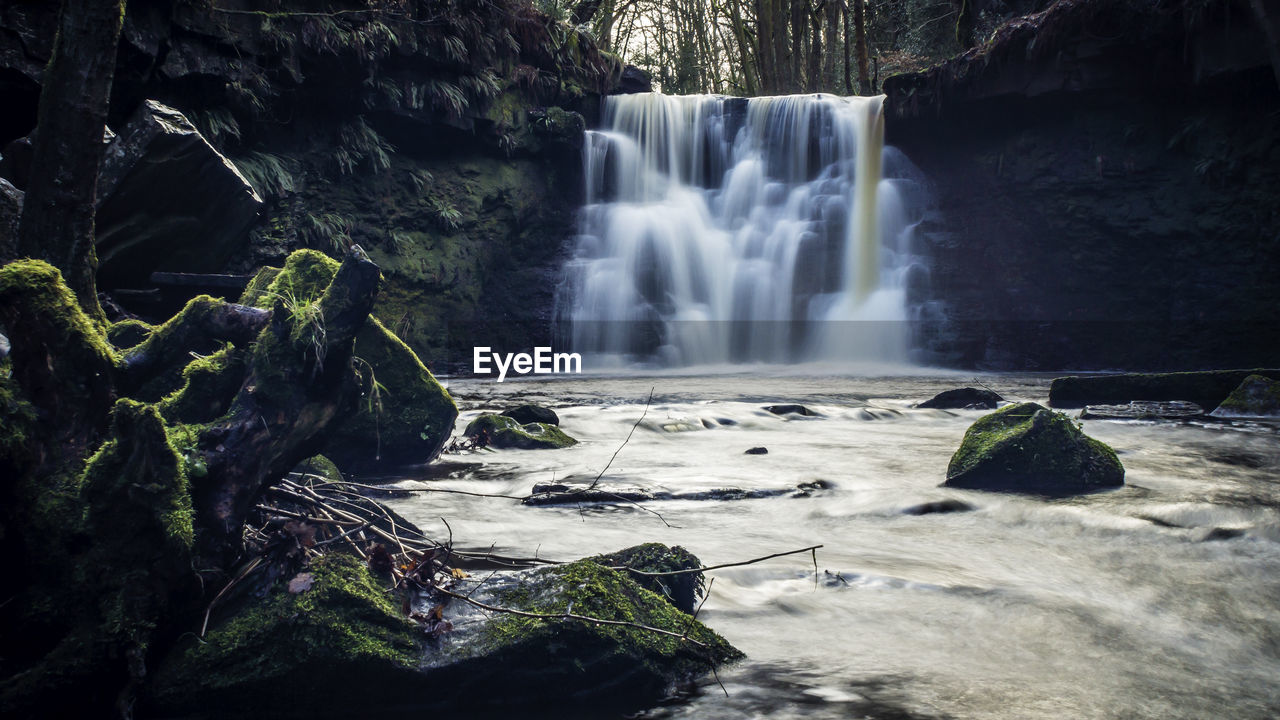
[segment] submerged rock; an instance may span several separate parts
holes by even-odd
[[[915,407],[934,409],[971,409],[976,408],[995,409],[1003,399],[1000,395],[990,390],[970,387],[943,391],[932,398],[920,403]]]
[[[1250,375],[1210,414],[1216,417],[1280,417],[1280,381],[1259,375]]]
[[[1198,417],[1204,414],[1204,409],[1194,403],[1183,401],[1134,401],[1123,405],[1087,405],[1080,415],[1081,419],[1104,419],[1127,420],[1154,419],[1181,419]]]
[[[675,492],[663,488],[655,489],[595,482],[577,483],[539,483],[534,485],[530,495],[522,500],[523,504],[534,506],[633,503],[669,500],[723,501],[760,499],[787,496],[794,498],[810,497],[816,491],[828,489],[833,486],[825,480],[818,480],[789,487],[760,488],[748,489],[727,487]]]
[[[529,404],[525,404],[504,410],[501,415],[512,418],[521,424],[540,423],[559,426],[560,422],[558,415],[552,410],[543,406]]]
[[[969,428],[960,447],[950,461],[944,486],[960,488],[1057,496],[1080,494],[1123,485],[1124,469],[1113,450],[1103,443],[1085,435],[1071,419],[1034,403],[1019,403],[983,416]]]
[[[767,447],[754,447],[750,448],[744,452],[744,454],[751,455],[763,455],[768,454]]]
[[[465,436],[480,445],[496,448],[539,449],[551,449],[568,447],[577,444],[577,440],[568,435],[554,425],[537,422],[522,424],[507,416],[492,414],[484,414],[469,423],[463,432]]]
[[[773,414],[781,416],[791,414],[795,414],[808,417],[820,416],[820,414],[800,404],[777,404],[779,405],[764,406],[763,409]]]
[[[974,511],[975,506],[956,499],[946,499],[942,500],[927,502],[905,508],[901,512],[906,515],[919,516],[931,514],[939,514]]]
[[[446,600],[441,609],[444,620],[427,633],[406,618],[402,606],[360,559],[333,552],[317,560],[294,578],[283,578],[269,594],[213,628],[201,641],[191,638],[166,658],[157,671],[146,709],[160,714],[186,714],[217,706],[221,712],[293,717],[349,715],[360,717],[393,711],[447,710],[463,714],[478,707],[583,704],[633,709],[658,700],[675,684],[706,673],[710,668],[743,657],[727,641],[658,595],[595,559],[489,578],[477,587],[458,586],[457,591],[487,605],[553,616],[541,619],[481,610],[460,600]],[[607,557],[629,557],[653,571],[698,561],[682,549],[648,544]],[[629,625],[596,625],[576,617],[645,625],[661,633]]]

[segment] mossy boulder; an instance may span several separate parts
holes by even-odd
[[[454,602],[449,608],[456,630],[443,636],[436,651],[428,656],[428,666],[436,670],[442,685],[459,698],[482,697],[527,711],[530,707],[587,705],[602,716],[638,708],[664,697],[676,683],[696,677],[721,664],[743,658],[743,654],[709,628],[619,572],[588,559],[569,564],[528,571],[485,583],[473,598],[485,603],[532,613],[575,616],[640,624],[676,635],[666,635],[632,626],[595,624],[577,619],[548,620],[505,614],[489,614]],[[492,693],[493,678],[501,677],[502,693]]]
[[[358,413],[347,419],[331,436],[323,453],[344,470],[358,472],[378,466],[425,463],[435,458],[451,434],[457,410],[453,400],[411,349],[375,318],[371,318],[356,338],[353,362],[362,370],[370,370],[370,392]],[[253,279],[240,299],[240,303],[267,308],[279,305],[284,312],[298,312],[323,291],[337,270],[338,263],[319,252],[304,250],[291,254],[282,269],[263,268]]]
[[[960,447],[952,457],[947,472],[946,486],[961,488],[1055,496],[1075,495],[1123,485],[1124,469],[1114,451],[1104,443],[1086,436],[1071,419],[1035,403],[1018,403],[981,417],[969,428]]]
[[[484,414],[469,423],[463,432],[465,436],[481,445],[496,448],[537,449],[551,449],[568,447],[577,444],[578,441],[565,433],[557,426],[545,423],[532,423],[522,424],[507,416],[492,414]]]
[[[449,603],[442,613],[453,629],[428,634],[405,618],[397,596],[359,559],[334,552],[313,562],[298,575],[211,629],[203,640],[189,639],[168,656],[156,672],[145,710],[152,714],[188,714],[216,706],[222,714],[282,717],[361,716],[392,712],[472,713],[507,706],[525,712],[538,705],[600,709],[634,709],[661,699],[673,685],[743,656],[719,635],[621,573],[590,560],[488,578],[478,587],[456,589],[489,606],[562,617],[538,618],[486,611],[457,599]],[[662,633],[631,625],[597,625],[577,617],[644,625]]]
[[[506,409],[500,414],[511,418],[522,424],[535,423],[541,423],[558,426],[561,422],[558,416],[552,409],[542,406],[529,404],[525,404]]]
[[[137,319],[126,319],[109,325],[107,332],[108,340],[116,347],[122,349],[128,349],[139,345],[151,335],[155,328],[149,324]]]
[[[592,560],[607,567],[624,568],[631,579],[643,587],[664,597],[682,612],[693,615],[698,599],[702,597],[705,589],[705,580],[702,572],[684,572],[703,567],[701,561],[686,549],[679,546],[670,547],[659,543],[646,543],[606,555],[594,556]],[[655,575],[670,572],[684,573],[675,575]]]
[[[995,409],[1004,398],[993,391],[981,388],[966,387],[943,391],[932,398],[917,405],[918,408],[935,409],[967,409],[975,407],[986,409]]]
[[[213,629],[201,640],[193,639],[179,646],[159,668],[152,685],[150,708],[161,713],[188,713],[216,706],[222,713],[295,717],[321,711],[356,710],[389,703],[389,693],[410,692],[422,679],[417,670],[421,655],[421,635],[401,611],[399,604],[361,560],[349,555],[332,552],[305,568],[307,576],[293,588],[309,587],[296,593],[283,586]],[[402,703],[411,703],[412,696],[399,696]]]
[[[1280,417],[1280,381],[1260,375],[1249,375],[1211,414],[1216,417]]]

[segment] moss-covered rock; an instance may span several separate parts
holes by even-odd
[[[342,482],[343,477],[337,466],[329,459],[322,455],[316,455],[301,462],[294,468],[294,472],[318,476],[330,482]]]
[[[1071,419],[1034,403],[1018,403],[984,416],[969,428],[960,447],[950,460],[945,485],[952,487],[1056,496],[1079,494],[1123,485],[1124,470],[1114,451],[1103,443],[1085,435]]]
[[[347,471],[359,471],[383,464],[390,465],[430,462],[438,454],[451,433],[457,410],[453,400],[412,350],[375,318],[371,318],[356,338],[353,361],[361,371],[370,371],[371,391],[357,414],[349,418],[332,434],[324,454]],[[241,298],[241,303],[264,307],[280,306],[287,312],[298,313],[322,293],[337,270],[339,264],[319,252],[305,250],[292,253],[282,269],[265,268],[257,274]]]
[[[463,432],[465,436],[480,445],[495,448],[540,449],[551,449],[568,447],[577,444],[578,441],[565,433],[557,426],[544,423],[534,423],[522,424],[507,416],[492,414],[484,414],[469,423]]]
[[[168,421],[180,423],[200,423],[209,422],[224,414],[241,386],[244,375],[245,351],[239,350],[228,344],[213,354],[196,358],[187,364],[181,371],[183,386],[163,398],[157,405],[161,413]]]
[[[713,631],[621,573],[588,559],[573,563],[525,572],[495,583],[486,583],[474,597],[486,603],[533,613],[585,617],[640,624],[678,635],[666,635],[630,626],[593,624],[579,619],[548,620],[512,615],[488,615],[455,602],[449,608],[457,631],[444,635],[427,661],[449,693],[459,698],[484,696],[493,702],[528,708],[542,705],[569,706],[588,703],[599,714],[642,706],[663,697],[676,682],[704,674],[717,665],[742,658],[742,653]],[[503,693],[496,694],[489,691],[493,677],[502,677]]]
[[[154,329],[149,323],[136,319],[125,319],[112,324],[108,327],[107,336],[112,345],[121,349],[127,349],[132,348],[142,343],[150,336]]]
[[[1211,414],[1216,417],[1280,417],[1280,380],[1276,380],[1260,375],[1249,375]]]
[[[705,591],[705,580],[702,572],[690,572],[678,575],[654,576],[655,573],[679,572],[702,568],[701,560],[681,546],[670,547],[659,543],[646,543],[609,554],[597,556],[590,559],[607,567],[625,568],[629,577],[639,585],[664,597],[682,612],[693,614],[696,603]]]
[[[660,699],[673,684],[743,656],[716,633],[619,573],[590,560],[488,579],[471,597],[487,604],[531,613],[587,617],[649,626],[674,635],[623,625],[597,625],[577,618],[537,618],[484,611],[456,599],[443,610],[454,629],[431,637],[407,621],[395,595],[359,559],[334,553],[313,562],[293,584],[294,593],[282,585],[212,629],[202,641],[192,638],[168,657],[155,675],[148,711],[163,713],[188,713],[215,706],[223,713],[301,717],[349,713],[362,716],[392,711],[474,712],[508,704],[526,710],[534,704],[629,708]]]
[[[1054,408],[1071,408],[1103,404],[1125,404],[1135,400],[1160,401],[1183,400],[1193,402],[1204,408],[1215,408],[1250,375],[1256,375],[1280,381],[1280,369],[1256,369],[1163,373],[1134,373],[1114,375],[1082,376],[1068,376],[1053,380],[1050,388],[1049,403]]]
[[[310,588],[296,593],[283,586],[212,630],[202,641],[193,638],[178,648],[160,668],[153,682],[152,706],[164,712],[191,712],[215,706],[222,712],[289,716],[366,710],[371,706],[413,703],[413,693],[424,688],[416,671],[420,658],[419,635],[391,596],[360,559],[334,552],[312,563],[305,571],[310,577]],[[394,699],[389,693],[404,693]]]

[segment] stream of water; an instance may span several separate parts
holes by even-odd
[[[645,418],[605,475],[607,481],[680,491],[713,488],[782,488],[822,479],[834,486],[807,496],[728,501],[673,500],[636,506],[528,507],[516,501],[425,493],[390,502],[397,511],[442,537],[447,517],[457,546],[568,560],[649,541],[682,545],[711,565],[819,544],[816,575],[808,554],[719,571],[699,617],[747,654],[747,660],[704,682],[692,693],[643,714],[653,718],[1275,718],[1280,708],[1280,425],[1259,423],[1084,422],[1084,430],[1116,448],[1127,472],[1124,489],[1072,499],[1052,500],[940,488],[948,460],[979,411],[921,411],[910,406],[941,390],[972,382],[967,376],[869,378],[806,375],[803,367],[783,373],[633,376],[506,382],[453,380],[449,389],[460,405],[459,429],[483,409],[497,411],[519,400],[550,404],[581,445],[555,452],[510,450],[447,456],[400,484],[526,496],[535,482],[597,475],[643,413]],[[1048,377],[988,375],[981,380],[1011,399],[1046,400]],[[780,402],[803,402],[822,418],[774,417],[760,406]],[[951,499],[970,504],[969,512],[911,515],[923,503]],[[756,445],[768,448],[768,455],[743,454]]]

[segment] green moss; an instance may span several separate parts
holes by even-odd
[[[265,266],[257,271],[245,288],[237,302],[243,305],[259,307],[269,307],[270,303],[264,303],[263,299],[271,284],[281,272],[280,268]]]
[[[303,569],[314,581],[308,590],[292,594],[282,584],[210,631],[202,641],[193,640],[178,649],[161,667],[155,680],[155,700],[160,707],[192,709],[213,705],[225,710],[248,710],[256,714],[282,711],[291,715],[304,710],[358,706],[361,701],[389,699],[374,696],[396,686],[399,678],[408,680],[421,659],[416,630],[401,612],[397,601],[358,558],[332,552]]]
[[[1001,409],[982,417],[969,428],[960,447],[953,456],[948,467],[946,486],[1051,495],[1067,495],[1123,485],[1124,470],[1114,451],[1103,443],[1084,435],[1076,424],[1063,414],[1051,411],[1035,403],[1020,403]]]
[[[1241,416],[1246,417],[1269,417],[1280,416],[1280,381],[1256,374],[1247,376],[1235,390],[1213,411],[1213,415],[1221,417]]]
[[[333,434],[324,453],[341,467],[360,470],[378,464],[426,463],[435,458],[451,434],[457,409],[452,399],[410,348],[374,317],[357,334],[354,352],[358,369],[371,370],[370,395],[357,414],[349,418]],[[244,300],[254,300],[259,307],[266,307],[286,297],[297,303],[313,303],[326,288],[339,267],[338,263],[318,252],[303,249],[292,254],[264,291],[251,298],[247,291]],[[287,350],[274,341],[263,341],[254,351],[265,362],[273,353],[278,358]],[[315,326],[303,311],[294,311],[298,319],[292,334],[311,332]],[[272,381],[262,382],[269,393]],[[264,270],[257,276],[265,280]]]
[[[164,397],[157,406],[162,414],[169,422],[188,423],[209,422],[223,415],[241,386],[244,375],[244,363],[245,353],[228,344],[215,353],[194,359],[183,368],[181,373],[184,383],[180,389]]]
[[[292,470],[295,472],[316,475],[330,482],[342,482],[343,476],[337,466],[329,459],[322,455],[315,455],[301,462]]]
[[[705,578],[701,572],[663,577],[654,577],[642,573],[658,573],[683,571],[702,567],[701,561],[686,549],[678,546],[670,547],[660,543],[647,543],[606,555],[596,556],[590,560],[609,567],[625,567],[630,578],[641,586],[664,597],[682,612],[693,614],[696,603],[705,590]]]
[[[116,347],[122,349],[133,348],[146,340],[154,330],[152,325],[137,319],[125,319],[110,325],[107,332],[108,340]]]
[[[553,672],[579,676],[571,685],[582,683],[587,669],[592,675],[623,671],[633,675],[627,680],[650,690],[672,679],[700,674],[714,665],[742,658],[743,654],[709,628],[674,607],[662,597],[632,582],[627,576],[589,559],[530,573],[521,585],[498,593],[498,600],[504,607],[544,614],[572,613],[581,616],[640,624],[684,635],[706,646],[700,647],[676,637],[627,626],[596,625],[574,620],[549,621],[513,615],[501,615],[484,629],[482,637],[471,652],[501,656],[509,660],[530,654],[544,665],[554,664]]]
[[[14,478],[27,471],[33,448],[34,435],[38,432],[36,410],[11,375],[7,359],[0,362],[0,472],[7,478]]]
[[[482,442],[486,446],[498,448],[539,449],[552,449],[568,447],[577,444],[578,441],[565,433],[558,426],[542,423],[531,423],[522,425],[512,418],[494,414],[484,414],[469,423],[464,431],[466,437]]]
[[[191,353],[212,353],[219,348],[215,342],[196,334],[196,328],[206,327],[204,319],[222,305],[223,301],[207,295],[199,295],[189,301],[180,312],[154,329],[144,342],[129,351],[129,355],[135,354],[149,356],[155,369],[149,375],[149,379],[132,395],[137,399],[155,403],[185,384],[185,369],[191,361]]]

